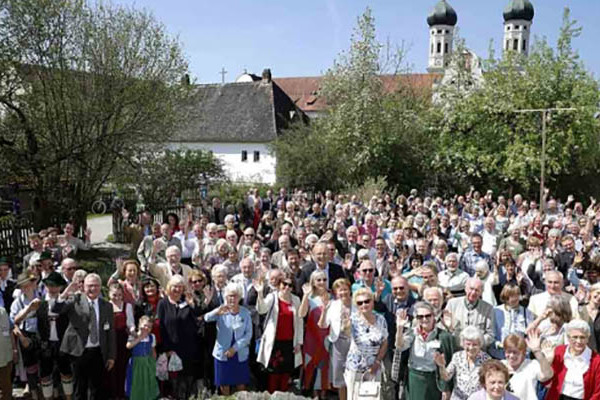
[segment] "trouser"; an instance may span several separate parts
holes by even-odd
[[[93,348],[86,348],[80,357],[73,357],[72,365],[74,380],[74,400],[98,400],[106,398],[106,391],[101,389],[104,366],[101,351],[98,346]]]
[[[0,368],[0,400],[12,400],[12,385],[11,381],[12,367],[13,367],[12,362],[8,362],[8,364]]]

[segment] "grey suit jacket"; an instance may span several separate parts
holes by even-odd
[[[69,320],[69,324],[63,338],[60,350],[65,353],[78,357],[83,354],[88,338],[91,313],[89,304],[85,295],[77,294],[65,302],[56,302],[51,311],[61,314],[66,314]],[[110,304],[101,298],[98,298],[99,318],[99,323],[98,327],[99,335],[99,343],[104,361],[116,359],[116,339],[114,325],[113,309]]]

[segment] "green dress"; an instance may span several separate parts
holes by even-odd
[[[132,350],[132,355],[129,361],[127,372],[126,387],[126,395],[131,400],[153,400],[159,398],[159,389],[156,377],[156,361],[153,356],[154,339],[154,335],[150,335],[147,339],[137,344]]]

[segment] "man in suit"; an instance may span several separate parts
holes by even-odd
[[[159,281],[161,287],[166,288],[169,281],[173,276],[178,274],[182,276],[187,283],[189,274],[191,268],[187,265],[181,263],[181,249],[174,245],[166,248],[166,256],[167,262],[156,263],[155,260],[156,249],[152,254],[148,262],[147,266],[149,274]]]
[[[13,299],[13,293],[16,288],[16,282],[8,278],[11,270],[8,261],[4,258],[0,258],[0,307],[4,307],[6,310],[10,310]]]
[[[71,355],[74,380],[74,400],[89,400],[106,399],[106,392],[101,390],[103,369],[109,370],[113,368],[116,355],[116,341],[112,305],[99,297],[102,283],[99,275],[92,273],[85,276],[83,293],[73,294],[77,291],[78,285],[77,281],[72,282],[58,298],[51,310],[56,313],[68,315],[69,324],[62,340],[60,351]]]
[[[302,285],[310,281],[310,276],[316,269],[323,270],[327,277],[327,283],[330,290],[331,290],[333,283],[340,278],[345,278],[353,282],[354,280],[351,271],[342,268],[342,266],[329,262],[328,255],[327,243],[323,242],[318,242],[314,247],[312,253],[312,257],[314,261],[308,262],[302,267],[302,273],[300,277],[300,284]]]

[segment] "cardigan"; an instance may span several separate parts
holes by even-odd
[[[554,375],[550,382],[549,390],[546,396],[546,400],[559,400],[567,370],[564,361],[564,356],[568,345],[560,345],[555,348],[554,357],[552,364]],[[592,355],[589,368],[583,375],[584,385],[584,400],[600,400],[600,355],[592,350]]]

